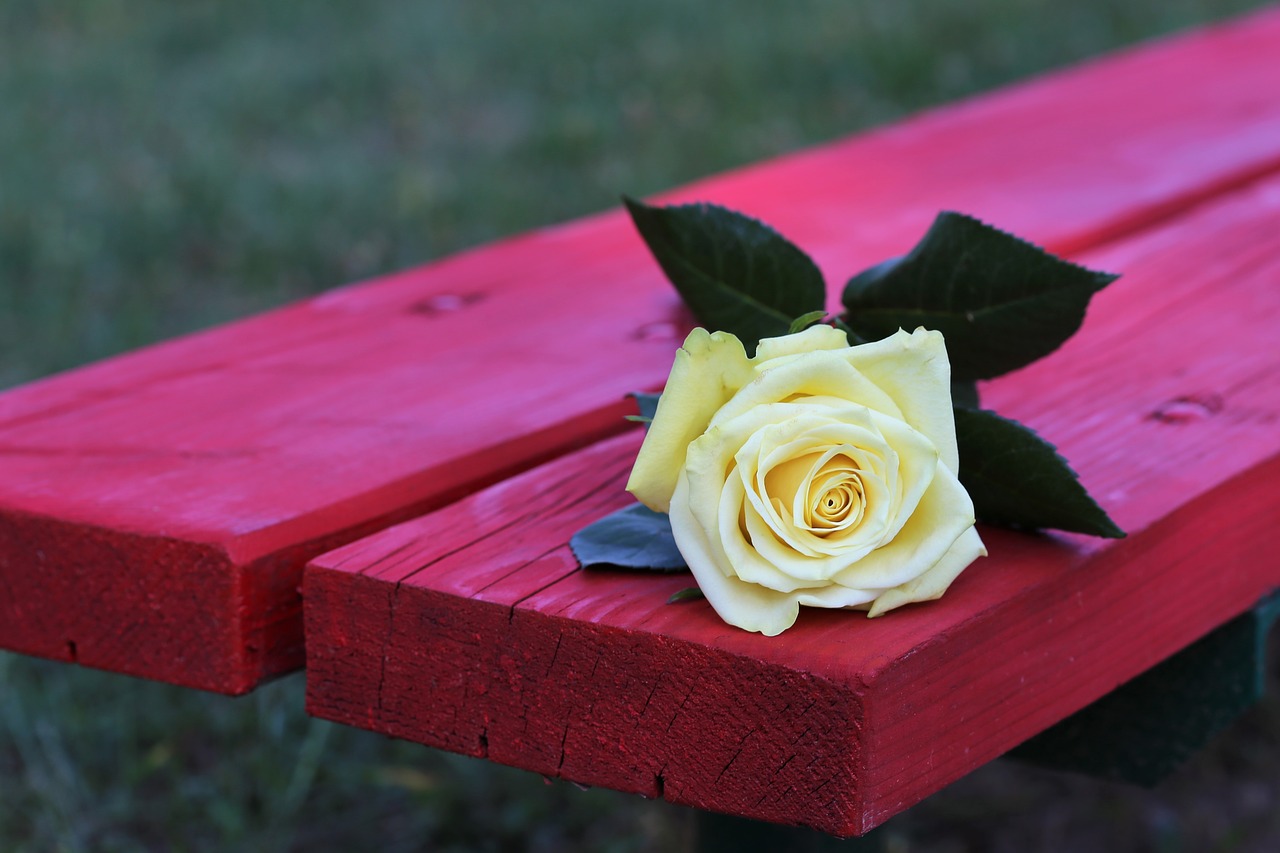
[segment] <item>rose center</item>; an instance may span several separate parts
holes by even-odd
[[[801,535],[845,542],[862,530],[869,520],[882,521],[886,510],[884,503],[884,460],[875,453],[852,444],[842,444],[811,446],[809,451],[758,470],[756,486],[771,508],[772,526],[779,536]]]
[[[815,514],[826,520],[839,520],[848,513],[854,502],[855,498],[854,489],[847,483],[841,483],[821,496],[815,509]]]
[[[819,536],[835,530],[847,528],[860,520],[865,507],[865,489],[859,472],[845,457],[835,457],[819,470],[809,482],[809,490],[805,500],[803,523]]]

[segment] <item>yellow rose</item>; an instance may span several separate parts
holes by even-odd
[[[676,542],[711,605],[728,624],[773,636],[795,624],[799,606],[866,608],[872,617],[904,604],[938,598],[962,570],[986,551],[975,529],[973,502],[957,479],[958,457],[950,393],[950,367],[941,333],[921,330],[850,348],[843,332],[820,324],[797,334],[760,341],[756,357],[748,359],[740,341],[731,334],[694,329],[679,351],[626,488],[653,510],[669,513]]]

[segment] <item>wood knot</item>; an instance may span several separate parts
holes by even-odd
[[[633,339],[645,341],[662,341],[675,339],[678,334],[678,328],[674,323],[666,322],[652,322],[640,326],[633,334]]]
[[[409,305],[407,310],[412,313],[433,316],[452,313],[463,310],[483,301],[487,295],[483,293],[477,292],[464,294],[437,294]]]
[[[1165,423],[1178,424],[1204,420],[1220,412],[1224,406],[1224,401],[1219,395],[1213,394],[1191,395],[1177,397],[1160,405],[1148,415],[1149,419]]]

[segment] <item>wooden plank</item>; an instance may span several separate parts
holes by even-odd
[[[318,558],[306,570],[308,709],[314,715],[564,778],[731,814],[814,827],[838,835],[859,834],[1090,703],[1243,611],[1279,583],[1280,478],[1280,353],[1274,345],[1280,309],[1275,283],[1280,277],[1280,179],[1272,178],[1152,231],[1092,254],[1086,260],[1126,275],[1096,299],[1082,332],[1051,358],[982,387],[986,402],[1052,437],[1129,537],[1121,541],[983,530],[991,555],[966,571],[942,600],[869,620],[858,614],[804,609],[797,626],[776,639],[742,632],[720,622],[704,601],[668,606],[668,597],[690,577],[578,571],[565,543],[582,524],[628,502],[622,487],[640,435],[626,434],[551,463],[437,512]]]
[[[233,694],[303,662],[298,582],[304,559],[616,431],[625,392],[659,385],[687,317],[624,218],[616,212],[511,240],[12,390],[0,398],[0,647]],[[908,247],[940,207],[961,207],[1063,250],[1112,238],[1280,165],[1280,103],[1272,95],[1280,64],[1280,12],[1272,10],[929,114],[888,129],[696,184],[670,198],[710,198],[763,215],[811,250],[834,278]]]

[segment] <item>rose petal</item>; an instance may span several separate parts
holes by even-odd
[[[846,354],[850,349],[843,351],[820,351],[803,354],[790,359],[778,359],[779,365],[762,371],[722,406],[710,421],[712,427],[723,424],[760,406],[795,399],[802,403],[807,396],[834,397],[846,403],[860,405],[902,420],[902,411],[891,397],[851,365]]]
[[[833,584],[817,590],[805,590],[796,594],[796,600],[800,605],[827,608],[834,608],[855,607],[873,602],[881,592],[880,590],[868,590],[854,589]]]
[[[785,420],[794,407],[789,404],[774,404],[756,408],[737,421],[724,427],[712,427],[689,446],[684,468],[679,476],[686,484],[686,490],[681,500],[672,499],[671,512],[673,523],[677,510],[686,515],[703,530],[708,541],[705,547],[711,555],[714,564],[720,566],[724,572],[734,575],[745,566],[751,571],[752,559],[761,561],[756,570],[767,577],[768,565],[745,541],[737,526],[738,512],[736,505],[724,523],[722,536],[721,509],[728,481],[740,479],[733,469],[735,452],[747,439],[759,440],[758,432],[778,420]],[[734,559],[729,556],[728,549],[734,549]]]
[[[713,425],[688,445],[684,461],[684,471],[689,478],[691,510],[706,530],[715,530],[721,492],[734,464],[735,456],[747,442],[763,440],[762,429],[782,423],[794,422],[793,428],[800,432],[808,421],[797,415],[798,409],[795,405],[786,403],[773,403],[755,407],[749,410],[740,418],[719,426]]]
[[[831,579],[839,585],[861,589],[888,589],[910,581],[936,564],[964,532],[974,524],[973,504],[968,494],[949,470],[939,463],[933,479],[910,518],[895,538]]]
[[[731,573],[742,581],[761,585],[779,592],[791,592],[798,589],[817,588],[830,584],[826,578],[807,579],[792,570],[796,561],[810,561],[815,559],[801,554],[779,542],[751,504],[743,501],[743,490],[740,478],[732,477],[727,481],[720,508],[718,542],[731,568]],[[750,539],[745,538],[739,526],[739,517],[745,522]]]
[[[897,453],[895,503],[892,509],[893,514],[883,541],[887,542],[895,538],[914,513],[921,499],[936,475],[940,459],[939,451],[927,437],[907,424],[873,412],[873,421],[886,442]]]
[[[909,334],[902,330],[883,340],[850,348],[844,354],[849,364],[891,397],[900,409],[898,419],[910,425],[929,439],[937,447],[941,461],[954,473],[958,473],[958,454],[950,393],[950,368],[943,337],[940,332],[919,329]]]
[[[807,479],[802,492],[797,490],[793,504],[793,522],[798,528],[828,537],[834,532],[857,526],[862,520],[867,503],[868,487],[872,496],[885,487],[873,471],[864,471],[857,459],[868,454],[848,445],[842,445],[828,451],[813,467],[813,472]]]
[[[846,552],[859,544],[816,536],[812,531],[796,526],[793,520],[796,495],[808,482],[811,471],[806,470],[795,478],[787,469],[791,462],[812,455],[818,459],[834,446],[854,445],[870,454],[892,457],[893,452],[875,430],[869,411],[861,407],[848,407],[839,412],[811,411],[801,404],[790,404],[802,413],[783,424],[763,429],[745,443],[743,449],[735,456],[743,478],[754,472],[754,479],[747,483],[749,498],[781,539],[800,552],[813,557]],[[867,539],[867,551],[879,545],[880,535],[872,527],[883,527],[889,509],[882,504],[872,506],[868,514],[872,520],[861,532],[861,537]],[[781,511],[771,503],[771,499],[781,499],[785,508]]]
[[[666,386],[629,478],[627,488],[639,501],[655,511],[668,512],[672,495],[690,443],[705,431],[713,416],[753,375],[742,344],[735,336],[722,332],[711,334],[701,328],[694,328],[677,352]]]
[[[957,576],[976,559],[988,554],[975,528],[969,528],[935,565],[919,577],[886,591],[877,598],[868,613],[868,617],[874,617],[906,604],[937,599],[943,595]]]
[[[671,523],[677,546],[693,572],[700,588],[715,611],[725,622],[745,630],[758,632],[774,637],[793,625],[798,615],[799,605],[792,594],[780,593],[727,576],[718,566],[707,535],[688,510],[691,501],[688,477],[681,471],[672,499]]]
[[[790,591],[798,589],[815,589],[832,584],[830,578],[860,558],[863,552],[855,551],[815,557],[802,554],[775,539],[766,525],[749,505],[745,520],[752,540],[745,545],[749,555],[760,557],[769,568],[765,570],[749,556],[727,549],[728,556],[735,561],[738,576],[743,580],[763,584],[779,591]]]
[[[868,409],[851,405],[841,412],[811,411],[801,404],[773,404],[756,410],[724,425],[717,437],[733,444],[738,440],[737,431],[744,426],[754,426],[753,414],[766,410],[770,418],[793,410],[801,413],[780,424],[763,426],[749,436],[735,458],[750,503],[782,542],[776,550],[768,540],[752,536],[770,563],[805,580],[827,579],[884,542],[890,509],[889,501],[874,493],[866,511],[866,516],[858,527],[833,535],[820,536],[793,524],[789,508],[778,509],[769,499],[791,497],[768,493],[757,471],[789,456],[803,456],[812,451],[825,451],[833,445],[855,442],[866,445],[869,453],[885,455],[896,463],[896,455],[875,431]],[[875,492],[879,491],[879,478],[869,477],[864,482]],[[859,420],[873,427],[870,431],[851,421]],[[810,557],[812,563],[797,562],[796,556]],[[698,471],[717,470],[710,463]],[[789,545],[796,555],[780,550]],[[692,475],[695,483],[702,475]]]
[[[730,624],[773,636],[795,623],[799,605],[864,608],[876,615],[906,603],[938,597],[964,567],[986,551],[973,528],[973,503],[954,475],[958,467],[945,346],[940,335],[922,329],[858,347],[846,347],[843,333],[817,326],[800,334],[763,341],[750,361],[733,337],[694,332],[677,358],[652,429],[632,475],[633,494],[670,512],[675,539],[713,607]]]
[[[816,351],[845,349],[850,348],[846,333],[828,325],[817,324],[795,334],[763,339],[759,342],[753,364],[758,365],[779,358]]]

